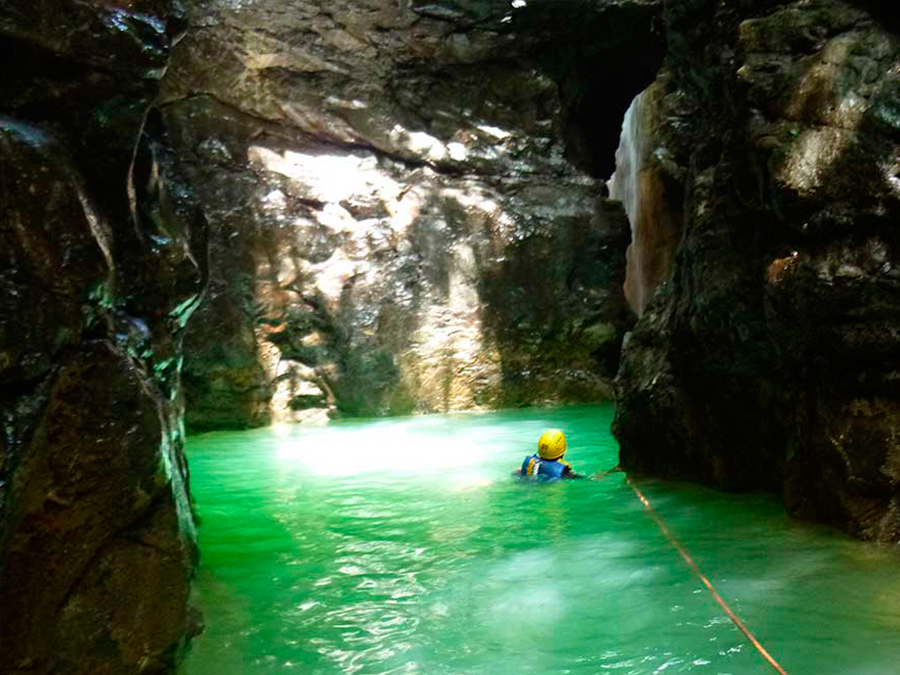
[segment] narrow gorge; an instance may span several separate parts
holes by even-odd
[[[771,493],[798,519],[833,525],[860,540],[900,543],[900,163],[900,24],[878,0],[28,0],[0,2],[0,48],[8,67],[0,88],[0,552],[0,674],[174,673],[205,621],[189,600],[199,552],[185,441],[192,433],[424,413],[497,410],[614,401],[620,467],[637,475],[684,479],[727,491]]]

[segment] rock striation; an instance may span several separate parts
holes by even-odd
[[[158,116],[147,114],[166,66],[170,46],[183,27],[184,11],[167,0],[111,2],[8,0],[0,9],[0,50],[8,67],[0,84],[0,520],[0,672],[57,675],[171,672],[197,621],[187,604],[196,551],[183,445],[182,404],[179,378],[182,331],[205,283],[206,266],[203,217],[192,208]]]
[[[188,328],[185,374],[189,428],[196,430],[323,419],[323,414],[374,415],[609,399],[623,335],[634,321],[621,293],[629,228],[619,205],[604,199],[600,177],[609,174],[619,121],[633,95],[652,80],[662,55],[661,35],[653,31],[661,2],[584,0],[562,2],[307,0],[299,2],[207,0],[192,7],[189,33],[176,49],[163,89],[162,115],[210,224],[212,272],[209,297]]]
[[[879,3],[844,0],[718,2],[669,2],[666,17],[669,51],[654,94],[650,168],[668,181],[675,199],[657,200],[651,208],[681,219],[679,239],[671,246],[672,270],[654,289],[632,334],[627,339],[617,383],[618,410],[614,426],[625,468],[692,478],[730,489],[766,489],[782,494],[788,510],[798,516],[833,523],[864,539],[900,541],[900,329],[900,251],[896,225],[900,214],[900,27]]]

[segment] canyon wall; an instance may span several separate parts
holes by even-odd
[[[655,85],[647,168],[666,181],[668,198],[650,201],[648,209],[680,219],[680,238],[659,254],[673,261],[669,274],[652,288],[641,318],[626,342],[617,382],[618,411],[614,424],[624,468],[695,479],[728,489],[767,489],[780,494],[794,515],[832,523],[864,539],[900,541],[900,314],[900,66],[900,27],[880,3],[844,0],[724,2],[702,0],[667,4],[669,54]]]
[[[9,0],[0,7],[0,48],[10,66],[0,84],[0,419],[0,673],[172,673],[201,620],[187,603],[197,553],[187,464],[183,453],[185,402],[193,429],[251,426],[278,420],[320,421],[330,414],[375,414],[592,400],[609,396],[623,335],[633,321],[621,291],[629,225],[620,204],[604,199],[601,178],[611,170],[617,124],[633,95],[651,81],[662,55],[658,0],[535,2],[480,0],[313,2],[278,3],[265,0]]]
[[[364,415],[580,401],[608,397],[616,371],[617,434],[624,468],[700,480],[723,488],[775,490],[795,515],[836,524],[861,538],[900,540],[900,322],[897,222],[900,212],[900,28],[880,3],[861,0],[672,0],[665,4],[649,0],[355,0],[203,0],[183,6],[178,0],[7,0],[0,9],[0,50],[12,64],[0,86],[0,535],[0,673],[170,673],[200,621],[187,606],[196,548],[183,447],[185,400],[193,430]],[[632,166],[618,170],[612,190],[629,208],[602,196],[623,114],[634,96],[657,76],[666,39],[668,52],[659,75],[630,114]]]
[[[183,444],[182,405],[179,380],[182,327],[200,298],[206,275],[203,217],[192,208],[158,115],[147,115],[165,69],[170,45],[184,24],[184,12],[168,1],[102,2],[8,0],[0,9],[0,48],[6,65],[0,87],[0,498],[0,673],[44,674],[163,673],[173,669],[189,636],[199,628],[187,601],[196,553]]]
[[[210,224],[212,271],[209,298],[188,327],[185,373],[190,430],[262,425],[272,421],[323,421],[328,414],[375,415],[610,399],[622,337],[634,321],[621,292],[629,227],[619,204],[604,199],[601,178],[611,171],[619,121],[633,95],[652,80],[663,52],[661,34],[652,31],[662,3],[585,0],[555,3],[478,1],[410,2],[308,0],[285,7],[282,2],[207,0],[192,7],[190,31],[175,51],[162,98],[163,117]]]

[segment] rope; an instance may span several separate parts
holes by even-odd
[[[688,565],[700,579],[729,618],[734,624],[746,637],[761,655],[779,675],[787,675],[786,671],[779,664],[766,650],[758,640],[731,609],[686,549],[671,533],[665,523],[652,506],[646,497],[626,474],[626,481],[635,493],[646,509],[649,515],[655,522],[671,545],[675,548]]]

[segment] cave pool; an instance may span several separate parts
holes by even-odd
[[[199,515],[202,558],[193,602],[205,613],[207,626],[179,673],[183,675],[255,675],[296,672],[306,675],[400,673],[439,675],[702,673],[739,675],[774,672],[728,618],[646,512],[620,473],[602,479],[535,485],[510,478],[545,427],[562,427],[569,439],[568,461],[582,474],[614,466],[618,447],[609,432],[612,407],[594,406],[337,422],[322,428],[282,427],[242,432],[218,432],[189,439],[193,491]],[[655,508],[745,624],[790,675],[890,675],[900,672],[900,547],[859,543],[831,529],[790,520],[772,496],[723,494],[691,485],[635,478]]]

